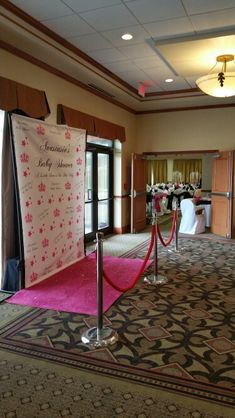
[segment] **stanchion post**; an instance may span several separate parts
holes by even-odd
[[[114,344],[118,339],[118,335],[115,331],[108,327],[103,327],[103,238],[103,233],[97,231],[96,236],[96,264],[97,286],[97,326],[89,329],[83,333],[81,339],[84,344],[88,345],[92,348],[96,348],[110,345]]]
[[[178,209],[177,207],[174,209],[176,214],[175,217],[175,251],[178,252],[178,232],[179,228],[178,221]]]
[[[150,284],[155,286],[161,284],[167,283],[168,279],[164,276],[160,274],[158,274],[158,244],[157,229],[156,224],[157,226],[157,214],[155,210],[152,215],[152,225],[155,225],[155,232],[154,241],[154,270],[153,274],[150,275],[145,277],[144,279],[144,283]]]
[[[179,249],[178,240],[179,227],[178,212],[178,208],[175,204],[175,206],[173,210],[175,211],[175,246],[174,250],[170,249],[167,250],[171,253],[181,253],[183,250],[183,248]]]
[[[96,235],[96,245],[97,263],[96,267],[97,279],[97,338],[99,339],[100,335],[102,334],[103,324],[103,242],[102,237],[103,239],[103,234],[98,232]]]

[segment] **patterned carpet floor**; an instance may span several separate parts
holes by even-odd
[[[190,418],[229,418],[234,416],[235,392],[235,319],[234,311],[235,295],[234,281],[235,271],[234,243],[227,240],[198,239],[179,237],[180,252],[169,251],[162,246],[158,246],[158,271],[169,279],[166,284],[156,286],[146,285],[142,276],[136,286],[124,294],[119,299],[104,315],[104,324],[117,331],[119,337],[117,343],[107,348],[92,349],[81,343],[81,336],[87,329],[96,325],[96,318],[84,315],[13,306],[3,301],[0,305],[1,325],[0,334],[1,364],[0,387],[2,407],[0,417],[9,418],[60,417],[64,416],[85,417],[165,418],[169,417]],[[144,257],[148,249],[149,238],[122,255],[130,257]],[[147,273],[151,273],[153,266]]]

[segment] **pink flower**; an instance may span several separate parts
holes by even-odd
[[[30,281],[31,283],[37,280],[38,276],[38,274],[34,272],[30,275]]]
[[[45,134],[45,130],[43,126],[39,125],[38,125],[36,129],[38,135],[44,135]]]
[[[40,192],[45,192],[46,188],[46,185],[45,184],[41,182],[38,186],[39,193]]]

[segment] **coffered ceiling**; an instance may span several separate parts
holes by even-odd
[[[136,112],[159,111],[196,107],[234,105],[235,97],[220,99],[205,95],[196,87],[195,80],[199,77],[208,73],[216,62],[216,56],[223,54],[235,54],[235,0],[56,0],[0,0],[0,39],[2,47],[7,49],[9,45],[14,46],[16,53],[20,51],[25,54],[25,58],[34,57],[40,64],[46,64],[63,74],[71,77],[70,81],[76,81],[86,88]],[[121,37],[124,33],[132,33],[133,39],[124,42]],[[144,85],[145,97],[141,96],[138,92],[141,85]],[[235,71],[235,64],[231,63],[231,71]],[[173,79],[170,83],[164,80]]]

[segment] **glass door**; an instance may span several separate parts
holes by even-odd
[[[86,165],[85,188],[85,237],[87,242],[94,239],[97,231],[101,231],[105,234],[112,233],[113,227],[113,155],[112,150],[96,146],[96,147],[88,145],[86,153]]]

